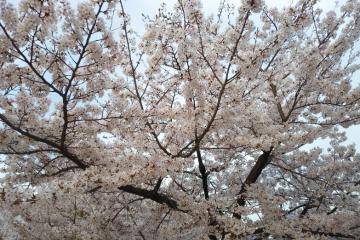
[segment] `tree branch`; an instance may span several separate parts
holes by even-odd
[[[256,182],[256,181],[260,175],[263,169],[268,165],[271,152],[273,148],[272,146],[269,151],[263,151],[263,152],[258,158],[254,166],[251,170],[243,184],[242,183],[241,189],[239,193],[241,196],[237,199],[237,203],[241,206],[245,206],[245,196],[242,194],[246,192],[246,187]]]
[[[62,148],[61,145],[60,145],[55,142],[50,140],[33,134],[18,127],[9,120],[2,114],[0,114],[0,120],[1,120],[9,127],[20,134],[38,142],[44,143],[59,150],[60,153],[76,164],[76,165],[82,169],[84,169],[88,167],[84,162],[75,155],[69,152],[66,148]]]
[[[136,187],[130,185],[126,185],[124,186],[118,187],[118,189],[128,193],[143,197],[147,199],[150,199],[160,204],[164,204],[168,206],[170,208],[175,210],[179,210],[178,207],[178,203],[174,200],[163,194],[156,192],[152,190],[148,190]]]
[[[208,184],[207,182],[208,172],[207,174],[206,169],[202,159],[201,152],[198,146],[196,149],[196,152],[198,161],[199,169],[201,176],[202,181],[202,185],[204,193],[205,199],[208,200],[209,198]]]

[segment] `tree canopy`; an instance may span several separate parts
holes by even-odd
[[[171,10],[163,4],[155,16],[144,16],[146,31],[141,36],[134,30],[124,1],[104,0],[82,1],[74,9],[67,0],[22,0],[17,6],[6,0],[0,0],[0,158],[4,175],[0,182],[0,239],[298,239],[355,239],[360,236],[360,157],[354,145],[346,145],[344,128],[360,124],[360,86],[353,82],[353,75],[359,71],[360,1],[348,0],[329,13],[319,9],[317,0],[300,0],[284,8],[270,8],[261,0],[242,0],[239,8],[224,1],[220,3],[218,12],[211,15],[204,13],[199,0],[179,0]],[[316,139],[328,139],[329,149],[316,145]]]

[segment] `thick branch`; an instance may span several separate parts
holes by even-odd
[[[136,187],[130,185],[126,185],[118,188],[118,189],[128,193],[143,197],[146,199],[150,199],[160,204],[165,204],[170,208],[179,210],[178,209],[178,205],[176,201],[163,194],[157,192],[152,190],[148,190]]]
[[[202,159],[201,153],[199,147],[197,147],[196,150],[198,162],[200,174],[201,174],[202,184],[203,189],[204,193],[205,199],[209,199],[208,182],[207,183],[208,172],[207,174],[206,169]]]
[[[261,173],[264,168],[268,165],[271,152],[273,148],[272,146],[269,151],[263,151],[263,152],[259,157],[256,162],[254,166],[251,170],[243,184],[242,183],[241,189],[239,193],[241,196],[237,199],[237,203],[242,206],[246,205],[245,204],[245,196],[241,195],[242,194],[246,192],[246,187],[256,182]]]

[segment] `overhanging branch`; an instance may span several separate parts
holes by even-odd
[[[242,184],[240,192],[239,191],[240,196],[237,200],[237,202],[240,206],[244,206],[245,204],[245,196],[242,194],[246,192],[246,187],[256,182],[261,173],[264,168],[268,165],[271,152],[274,148],[272,146],[269,151],[263,151],[263,152],[258,158],[255,164],[251,170],[243,184]]]
[[[119,187],[118,188],[118,189],[128,193],[143,197],[146,199],[149,199],[154,201],[160,204],[164,204],[168,206],[168,207],[172,209],[179,210],[178,208],[178,204],[176,201],[165,195],[152,190],[148,190],[132,186],[133,185],[127,185]]]

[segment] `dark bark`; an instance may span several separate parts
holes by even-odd
[[[237,199],[237,203],[241,206],[245,206],[245,196],[243,195],[246,191],[246,187],[256,182],[264,168],[268,165],[270,159],[270,155],[273,148],[272,146],[269,151],[263,151],[263,152],[259,157],[256,162],[254,166],[251,170],[241,187],[241,189],[239,193],[240,197]]]
[[[149,199],[161,204],[165,204],[170,208],[178,210],[178,205],[176,201],[165,195],[152,190],[148,190],[136,187],[130,185],[126,185],[118,188],[118,189],[123,191],[129,193],[139,196],[146,198],[144,199]]]
[[[199,148],[196,149],[196,150],[198,162],[200,174],[201,174],[202,184],[204,195],[206,200],[207,199],[208,201],[209,197],[208,182],[207,180],[208,174],[208,172],[207,174],[206,169],[202,159],[201,153]]]

